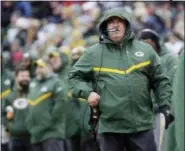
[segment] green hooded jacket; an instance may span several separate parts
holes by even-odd
[[[178,61],[178,57],[171,53],[166,47],[162,45],[161,47],[161,51],[158,55],[160,56],[161,60],[161,61],[164,65],[166,72],[167,76],[169,77],[171,82],[173,81],[175,74]]]
[[[5,116],[3,114],[4,109],[5,111],[6,104],[5,99],[11,94],[14,84],[14,79],[13,75],[9,70],[5,69],[3,65],[2,64],[1,80],[0,79],[1,89],[0,99],[1,103],[1,107],[2,121],[1,120],[2,124],[5,124],[6,120]]]
[[[69,63],[68,56],[66,54],[62,53],[61,56],[62,64],[61,68],[60,68],[55,72],[64,83],[65,84],[67,85],[68,81],[67,83],[67,79],[69,68]]]
[[[166,74],[169,78],[172,85],[173,85],[174,78],[177,66],[178,61],[178,57],[173,54],[163,45],[161,45],[161,50],[159,54],[160,57],[165,69]],[[165,134],[165,140],[164,138],[165,144],[164,142],[165,146],[165,151],[178,151],[177,149],[177,145],[175,137],[175,131],[174,122],[173,122],[166,131]],[[156,108],[155,110],[159,109],[158,108],[156,103]]]
[[[8,70],[4,69],[4,71],[2,68],[1,77],[1,92],[0,99],[4,99],[6,97],[10,94],[12,89],[14,85],[14,78],[12,73]]]
[[[11,120],[6,119],[6,125],[7,129],[10,133],[13,138],[25,139],[29,139],[30,136],[28,131],[27,130],[25,125],[25,121],[27,117],[28,113],[28,110],[27,105],[28,107],[27,93],[22,91],[15,87],[12,91],[10,95],[6,97],[4,101],[5,101],[5,108],[4,112],[6,117],[6,107],[10,107],[10,105],[13,109],[14,114],[14,118]]]
[[[30,91],[28,95],[29,101],[29,111],[28,116],[26,122],[26,126],[31,135],[31,143],[37,143],[45,140],[51,138],[65,138],[65,128],[66,130],[65,123],[66,121],[65,116],[66,110],[65,105],[67,101],[66,95],[66,90],[65,86],[61,80],[59,79],[57,75],[54,74],[50,74],[41,80],[34,79],[30,84]]]
[[[69,72],[69,85],[73,96],[87,99],[91,91],[96,91],[101,96],[99,104],[100,111],[101,113],[98,126],[98,133],[108,132],[121,133],[130,133],[153,129],[154,127],[154,114],[152,110],[152,103],[150,95],[150,89],[152,88],[155,93],[159,107],[169,104],[172,93],[172,89],[169,80],[165,75],[159,57],[149,45],[134,39],[134,37],[130,29],[130,14],[123,9],[112,9],[107,11],[100,22],[99,27],[101,34],[104,32],[105,24],[107,19],[112,16],[116,16],[127,20],[128,24],[125,36],[120,44],[115,43],[108,39],[105,35],[101,35],[101,42],[87,49],[82,57],[77,62]]]
[[[175,135],[177,143],[177,147],[179,150],[180,151],[184,151],[184,51],[182,51],[178,65],[177,70],[174,81],[174,86],[173,88],[174,92],[172,97],[173,101],[174,113],[176,118],[175,123]]]
[[[78,133],[79,133],[79,110],[80,106],[78,101],[76,99],[72,98],[70,94],[66,91],[67,92],[66,95],[68,98],[68,102],[66,104],[66,136],[68,138]],[[59,54],[61,55],[62,64],[61,68],[60,68],[55,72],[58,76],[62,82],[64,82],[66,89],[68,86],[68,82],[67,78],[69,69],[69,63],[68,56],[64,53]]]

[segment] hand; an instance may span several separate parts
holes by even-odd
[[[174,117],[170,112],[170,111],[167,110],[165,114],[164,112],[166,124],[165,125],[165,129],[167,129],[169,125],[173,122],[175,118]]]
[[[172,114],[169,108],[167,107],[162,107],[161,109],[160,107],[160,112],[164,114],[165,118],[165,124],[166,122],[165,126],[165,129],[168,129],[168,127],[175,119],[175,118]]]
[[[100,96],[95,92],[91,92],[88,98],[88,101],[89,105],[93,107],[98,105],[100,98]]]
[[[12,120],[14,117],[14,113],[12,112],[7,112],[6,117],[8,120]]]

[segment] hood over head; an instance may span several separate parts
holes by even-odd
[[[116,8],[110,9],[106,11],[105,11],[103,16],[100,20],[99,24],[98,25],[98,29],[101,35],[101,38],[105,39],[104,38],[108,39],[107,34],[106,28],[108,19],[111,17],[116,16],[114,17],[118,17],[124,20],[126,20],[127,24],[126,33],[125,37],[126,35],[127,39],[132,39],[134,37],[134,33],[132,32],[131,31],[131,24],[130,26],[131,19],[131,15],[125,8],[121,7],[122,8]]]

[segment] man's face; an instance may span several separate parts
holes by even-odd
[[[47,66],[43,67],[41,67],[38,65],[37,65],[36,69],[35,73],[36,71],[36,78],[39,80],[43,79],[43,78],[48,72],[48,67]]]
[[[107,26],[107,31],[112,30],[112,32],[108,32],[108,37],[114,42],[120,42],[123,38],[125,34],[126,30],[126,25],[123,19],[122,19],[118,17],[112,17],[108,19]]]
[[[73,51],[72,49],[71,55],[71,59],[74,60],[78,60],[80,58],[82,54],[79,50],[75,49]]]
[[[155,51],[157,49],[155,43],[155,42],[150,39],[145,39],[142,41],[152,46]]]
[[[60,57],[61,56],[51,56],[49,60],[50,60],[51,65],[54,70],[55,70],[59,69],[62,65],[62,61]]]
[[[27,88],[29,85],[30,79],[30,75],[29,71],[25,71],[27,70],[23,71],[19,71],[17,75],[16,76],[16,83],[23,88]]]

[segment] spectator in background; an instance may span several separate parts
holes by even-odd
[[[50,61],[46,58],[42,59],[39,59],[35,61],[36,69],[36,77],[30,84],[30,90],[28,96],[29,100],[29,111],[26,124],[27,129],[30,133],[31,137],[31,142],[34,151],[65,151],[64,140],[66,136],[65,129],[66,131],[66,123],[65,125],[66,120],[65,116],[66,110],[65,105],[67,101],[66,95],[66,88],[63,82],[59,79],[57,75],[52,72],[52,68],[49,62]]]
[[[151,45],[156,52],[160,57],[163,64],[164,64],[165,70],[165,71],[167,75],[170,79],[170,80],[172,84],[176,70],[177,63],[178,59],[178,57],[173,55],[174,54],[163,45],[165,44],[161,44],[161,40],[159,34],[153,30],[149,29],[145,29],[141,31],[138,36],[139,39]]]
[[[24,53],[23,56],[21,63],[22,65],[23,66],[29,71],[31,79],[32,78],[35,76],[35,69],[34,64],[35,58],[33,56],[32,57],[30,53]]]
[[[177,143],[177,147],[178,151],[184,151],[185,147],[184,146],[184,67],[184,49],[180,55],[180,59],[178,64],[177,71],[175,77],[173,91],[174,89],[173,97],[172,95],[173,101],[174,113],[177,118],[176,117],[175,124],[175,136]]]
[[[16,39],[11,43],[11,59],[12,69],[16,69],[15,68],[19,63],[20,65],[20,63],[22,59],[23,53],[20,43],[20,41]]]
[[[60,15],[60,12],[62,8],[61,2],[51,1],[52,2],[48,2],[50,3],[50,7],[52,8],[52,12],[51,16],[48,17],[48,22],[58,24],[58,23],[62,23],[63,20]]]
[[[21,66],[16,67],[15,74],[15,84],[13,89],[9,96],[6,97],[4,101],[5,101],[4,108],[4,112],[6,119],[7,123],[6,124],[7,131],[9,132],[11,139],[11,150],[9,151],[32,151],[30,141],[30,136],[28,131],[27,131],[25,126],[28,113],[28,100],[27,96],[29,91],[30,75],[28,70],[24,67],[20,65]]]
[[[1,147],[2,151],[9,151],[9,144],[10,138],[8,137],[10,137],[7,131],[7,129],[5,125],[6,125],[6,119],[4,115],[3,117],[3,112],[2,112],[4,109],[6,101],[5,103],[6,96],[7,97],[11,94],[14,84],[14,78],[12,72],[10,71],[6,68],[5,69],[4,60],[2,53],[0,53],[0,59],[1,75],[1,90],[0,94],[1,108]]]
[[[67,83],[67,76],[69,67],[69,63],[68,56],[66,54],[59,52],[58,51],[56,47],[55,49],[54,49],[49,52],[48,53],[49,60],[51,65],[54,72],[55,73],[59,76],[59,80],[60,79],[65,83]]]
[[[1,25],[2,29],[7,28],[8,27],[10,23],[10,19],[12,14],[14,10],[15,4],[14,6],[13,2],[9,1],[1,1]]]
[[[181,38],[180,34],[172,32],[173,33],[169,33],[167,39],[168,39],[166,43],[165,41],[165,45],[173,54],[174,55],[178,56],[179,55],[179,51],[183,48],[184,44],[182,37]]]
[[[20,12],[21,16],[26,17],[31,17],[32,15],[32,9],[31,2],[21,1],[17,2],[14,3],[16,3],[15,6],[15,10]]]
[[[173,84],[173,80],[175,75],[178,59],[178,57],[173,55],[172,52],[167,49],[164,45],[160,44],[160,38],[158,34],[154,31],[150,29],[143,29],[139,34],[139,39],[151,45],[159,56],[163,65],[164,65],[166,75],[169,77],[171,85]],[[164,130],[165,128],[161,126],[161,122],[162,124],[164,120],[162,116],[163,115],[160,115],[156,101],[153,92],[152,94],[152,99],[153,103],[154,113],[156,113],[156,127],[154,131],[155,136],[155,140],[158,147],[158,150],[160,150],[164,151],[164,145],[166,145],[165,150],[168,151],[174,151],[176,147],[176,141],[174,138],[175,133],[174,130],[174,126],[172,122],[172,124],[164,134]],[[171,146],[169,145],[170,143],[171,145]]]

